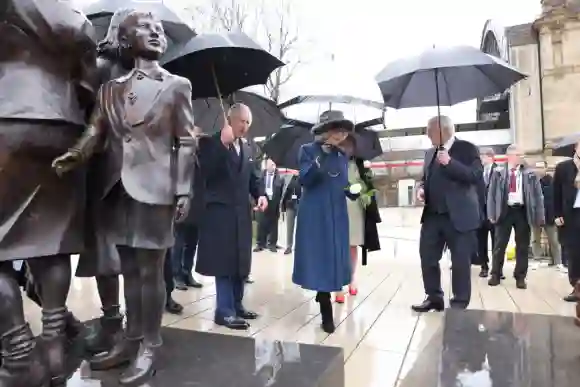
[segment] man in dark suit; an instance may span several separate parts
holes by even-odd
[[[286,236],[287,246],[284,252],[287,255],[292,253],[293,249],[295,226],[297,212],[302,191],[302,188],[299,182],[297,172],[294,172],[285,189],[282,200],[281,207],[282,212],[286,214]]]
[[[265,212],[258,214],[257,245],[253,252],[259,252],[267,248],[272,252],[277,252],[278,230],[278,222],[280,214],[280,205],[284,184],[284,180],[279,174],[273,161],[268,159],[266,162],[266,167],[262,174],[262,181],[261,183],[264,188],[266,196],[268,199],[268,207]]]
[[[566,255],[568,263],[568,275],[571,286],[574,287],[580,279],[580,141],[575,146],[575,152],[573,158],[562,162],[557,165],[555,170],[553,186],[555,223],[559,228],[559,233],[562,250],[562,255]],[[572,292],[563,299],[569,302],[578,302],[579,300],[572,288]]]
[[[429,119],[426,131],[434,147],[426,151],[423,175],[417,191],[417,198],[425,203],[421,220],[420,251],[422,275],[426,297],[425,301],[411,307],[416,312],[440,311],[444,309],[444,295],[441,285],[441,274],[439,262],[446,244],[450,249],[452,264],[452,288],[453,296],[450,301],[450,307],[464,309],[469,305],[471,293],[471,280],[470,273],[471,259],[476,247],[475,231],[480,227],[481,221],[477,187],[482,178],[482,166],[478,149],[471,143],[456,138],[454,125],[449,117],[442,116]]]
[[[483,170],[483,178],[480,183],[478,191],[482,214],[482,224],[477,233],[478,242],[477,257],[477,263],[481,265],[481,271],[479,276],[483,278],[487,277],[489,273],[489,269],[488,240],[491,235],[492,247],[494,243],[494,228],[487,218],[486,204],[489,187],[490,177],[493,170],[497,165],[494,160],[495,155],[492,148],[487,147],[480,149],[480,155],[484,169]]]
[[[182,139],[192,139],[194,126],[191,99],[191,83],[186,79],[169,73],[160,66],[158,60],[167,48],[167,42],[161,22],[148,12],[131,12],[119,26],[119,40],[123,57],[131,59],[135,67],[126,75],[105,83],[100,89],[89,127],[75,146],[53,162],[54,170],[60,175],[87,161],[101,149],[104,165],[99,193],[103,203],[102,218],[108,240],[116,246],[122,269],[127,316],[124,340],[119,342],[107,353],[90,360],[91,369],[102,370],[117,367],[130,361],[130,367],[121,375],[120,384],[143,385],[155,372],[157,352],[162,343],[160,332],[166,294],[164,285],[163,266],[166,250],[174,244],[173,227],[174,219],[180,220],[187,215],[191,193],[195,148],[182,146],[176,153],[174,146]]]
[[[245,279],[250,273],[252,254],[252,208],[247,196],[251,195],[257,203],[256,209],[263,212],[267,209],[268,204],[254,159],[250,156],[251,151],[242,139],[248,131],[252,120],[251,111],[245,104],[235,104],[229,109],[224,127],[217,135],[200,137],[199,146],[198,161],[204,183],[204,207],[199,226],[198,256],[195,270],[203,275],[216,277],[216,298],[215,323],[233,329],[247,330],[249,326],[246,320],[256,319],[259,315],[244,308],[243,301]]]
[[[550,252],[550,266],[557,266],[558,269],[563,270],[560,244],[558,240],[557,226],[555,224],[553,189],[553,177],[547,171],[548,166],[546,161],[536,163],[536,172],[539,178],[543,196],[545,220],[544,226],[533,227],[532,232],[532,249],[535,259],[541,258],[544,255],[542,251],[541,244],[542,231],[544,231],[548,241]]]
[[[193,179],[193,188],[192,186],[193,197],[187,217],[175,225],[175,243],[171,251],[172,263],[175,287],[180,290],[187,290],[189,287],[194,288],[201,288],[202,284],[195,280],[192,273],[198,241],[198,226],[199,220],[202,215],[204,202],[203,195],[204,193],[203,180],[200,176],[200,170],[196,166],[194,176],[198,174],[198,178]],[[201,129],[197,127],[193,130],[197,136],[201,134]]]

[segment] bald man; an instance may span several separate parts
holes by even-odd
[[[214,135],[201,137],[199,143],[198,159],[200,176],[203,180],[204,190],[203,196],[204,208],[199,218],[198,228],[199,236],[196,271],[202,275],[215,277],[216,289],[216,300],[215,323],[233,329],[244,330],[249,328],[248,320],[256,319],[259,315],[243,308],[244,280],[250,273],[252,254],[252,210],[249,195],[255,200],[259,211],[265,211],[268,203],[260,177],[258,168],[247,143],[242,140],[249,130],[252,120],[251,110],[245,105],[236,103],[229,109],[223,129]]]

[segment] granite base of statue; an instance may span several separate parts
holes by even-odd
[[[187,387],[191,386],[206,387],[226,386],[251,387],[345,387],[344,370],[344,354],[342,348],[273,341],[262,341],[251,338],[209,333],[167,327],[162,329],[164,344],[159,356],[156,375],[146,383],[137,386],[158,387]],[[89,361],[80,354],[70,365],[74,370],[66,385],[68,387],[118,387],[123,368],[101,371],[92,371]]]

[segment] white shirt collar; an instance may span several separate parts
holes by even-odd
[[[452,146],[453,145],[455,141],[455,137],[453,135],[443,146],[445,150],[449,151]]]

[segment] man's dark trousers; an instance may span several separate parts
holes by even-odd
[[[175,230],[176,234],[174,246],[172,250],[172,258],[175,278],[182,281],[187,281],[192,274],[192,272],[198,241],[198,229],[195,224],[185,223],[178,223]]]
[[[164,279],[166,291],[166,302],[170,298],[175,286],[173,275],[174,271],[172,259],[172,249],[168,249],[166,253],[164,265]]]
[[[441,272],[439,262],[442,256],[444,246],[447,245],[451,253],[452,267],[452,289],[454,296],[450,303],[460,306],[466,306],[470,303],[471,289],[471,257],[475,249],[476,243],[475,231],[468,231],[460,232],[455,229],[448,214],[427,213],[424,217],[420,235],[420,252],[422,276],[426,295],[429,299],[435,302],[442,302],[444,294],[441,285]]]
[[[215,277],[216,291],[216,318],[223,318],[235,316],[241,311],[243,310],[242,302],[244,294],[244,288],[245,282],[243,278],[237,277]]]
[[[257,246],[264,247],[276,247],[278,239],[278,223],[280,212],[278,204],[273,200],[269,200],[267,211],[258,214],[258,226],[256,242]]]
[[[485,219],[483,222],[481,227],[477,230],[478,248],[477,252],[478,258],[478,264],[480,264],[482,269],[489,269],[488,239],[491,235],[492,246],[492,250],[495,243],[495,238],[494,227],[489,220]]]
[[[499,278],[503,272],[503,267],[505,260],[505,253],[510,237],[512,229],[514,230],[515,248],[516,248],[515,255],[516,262],[514,272],[514,279],[525,279],[528,271],[528,257],[531,235],[531,231],[526,214],[526,210],[524,206],[508,206],[505,214],[495,226],[495,243],[493,249],[491,276]]]

